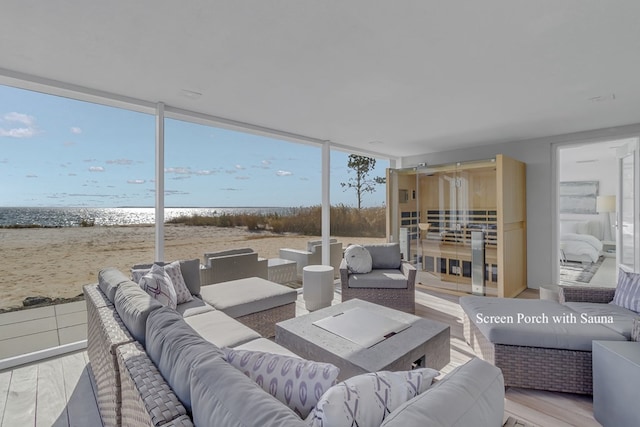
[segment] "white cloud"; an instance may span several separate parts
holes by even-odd
[[[289,171],[279,170],[276,173],[277,176],[289,176],[293,175],[293,173]]]
[[[241,165],[237,164],[236,166],[235,164],[235,168],[239,170],[243,170],[246,168]]]
[[[0,137],[25,138],[29,138],[39,133],[35,125],[35,118],[26,114],[11,112],[3,115],[2,121],[12,124],[19,124],[27,127],[14,127],[4,128],[0,128]]]
[[[169,168],[165,168],[165,173],[170,174],[186,174],[188,175],[193,173],[193,172],[190,168],[186,167],[171,167]]]
[[[195,172],[195,175],[205,176],[208,175],[212,175],[216,173],[217,173],[217,171],[211,170],[199,170]]]
[[[146,181],[142,179],[135,179],[133,180],[127,180],[127,183],[130,184],[144,184]]]
[[[91,172],[104,172],[105,170],[105,168],[101,166],[92,166],[87,169]]]
[[[76,145],[76,143],[72,141],[65,141],[62,146],[69,147]]]
[[[70,129],[71,133],[76,134],[80,134],[82,133],[82,129],[78,127],[71,127]]]
[[[261,163],[263,166],[267,166],[271,165],[271,161],[267,160],[262,160]]]
[[[238,176],[236,177],[235,178],[235,179],[240,180],[248,180],[251,178],[248,176]]]
[[[117,159],[115,160],[107,160],[106,163],[109,164],[125,165],[129,165],[133,163],[133,161],[129,159]]]
[[[8,122],[14,122],[21,123],[30,127],[35,125],[35,117],[25,114],[15,112],[11,112],[4,115],[3,119]]]

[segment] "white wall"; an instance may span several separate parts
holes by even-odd
[[[485,159],[501,154],[511,157],[526,163],[527,169],[527,231],[528,287],[537,288],[542,284],[557,283],[558,261],[554,254],[558,253],[557,244],[557,223],[556,182],[557,171],[555,150],[558,146],[588,141],[596,142],[628,137],[640,136],[640,124],[590,131],[539,139],[497,144],[403,158],[401,163],[403,167],[411,167],[423,162],[434,165]]]

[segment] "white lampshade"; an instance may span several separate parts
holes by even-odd
[[[616,208],[616,196],[612,195],[607,195],[605,196],[598,196],[596,202],[596,209],[598,213],[615,212]]]

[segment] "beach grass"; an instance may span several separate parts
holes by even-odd
[[[277,233],[293,233],[307,235],[321,235],[321,217],[322,207],[318,206],[291,208],[289,212],[282,214],[255,214],[247,213],[212,215],[192,215],[176,217],[166,223],[192,226],[239,227],[245,227],[250,231],[268,230]],[[359,209],[344,205],[331,206],[330,213],[330,234],[334,236],[355,237],[385,237],[386,215],[385,207],[375,207]]]

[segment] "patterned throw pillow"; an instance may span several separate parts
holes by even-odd
[[[171,263],[163,266],[165,270],[168,274],[173,284],[177,299],[177,304],[193,301],[193,298],[182,275],[182,271],[180,267],[180,261],[175,261]],[[139,284],[141,278],[150,271],[150,268],[139,268],[131,270],[132,281]]]
[[[344,257],[348,270],[352,273],[359,273],[363,274],[371,272],[372,268],[372,257],[368,250],[362,246],[358,245],[351,245],[345,250]]]
[[[639,313],[640,311],[640,274],[636,273],[627,272],[621,269],[620,268],[619,272],[617,285],[612,303],[619,306],[633,311]]]
[[[428,389],[432,381],[440,372],[427,368],[422,368],[410,371],[398,372],[385,371],[360,375],[353,377],[330,388],[321,398],[314,409],[306,419],[307,424],[312,427],[341,426],[378,427],[390,413],[409,400]]]
[[[177,305],[177,299],[175,290],[170,278],[162,266],[154,264],[149,272],[140,279],[139,286],[149,294],[153,298],[162,304],[171,308],[175,309]]]
[[[183,277],[179,261],[175,261],[171,263],[164,266],[164,269],[170,278],[173,284],[176,293],[177,299],[177,304],[180,304],[192,301],[193,298],[187,286]]]
[[[298,414],[302,418],[306,418],[323,394],[335,384],[340,370],[332,364],[309,361],[299,358],[288,356],[254,351],[223,348],[227,362],[256,382],[259,386]]]

